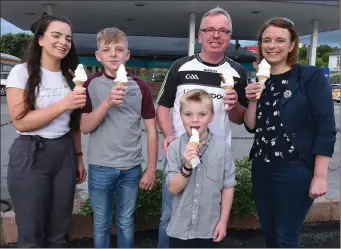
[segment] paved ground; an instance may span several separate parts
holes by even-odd
[[[17,136],[14,126],[6,123],[10,121],[10,117],[8,112],[8,108],[4,98],[1,96],[1,199],[9,199],[6,177],[7,177],[8,151],[13,141]],[[337,141],[335,147],[335,152],[331,161],[328,176],[328,190],[327,197],[340,199],[340,132],[337,135]],[[243,126],[232,125],[232,136],[236,138],[232,142],[232,150],[235,158],[242,158],[249,155],[248,154],[252,145],[252,139],[238,139],[243,137],[249,138],[253,136],[246,131]],[[88,197],[87,182],[77,186],[76,199],[85,199]],[[158,169],[163,167],[162,161],[163,157],[161,146],[163,142],[163,138],[160,134],[159,141]],[[82,144],[84,155],[84,161],[87,168],[86,152],[87,150],[88,136],[82,136]],[[337,127],[340,130],[340,104],[335,104],[335,115]],[[143,153],[146,154],[146,134],[144,133],[142,138],[143,144]],[[144,128],[142,124],[140,128]]]
[[[317,224],[307,225],[303,230],[301,236],[301,248],[340,248],[340,223],[321,223]],[[265,241],[261,230],[235,230],[231,229],[227,231],[227,236],[222,243],[221,248],[265,248]],[[135,233],[135,248],[157,248],[158,234],[158,230],[148,230],[150,231],[139,232]],[[92,239],[85,239],[81,240],[75,240],[71,242],[71,247],[76,248],[93,247],[93,243]],[[113,236],[112,240],[114,245],[116,245],[117,237]]]
[[[340,248],[340,222],[333,222],[331,223],[319,223],[306,225],[303,230],[301,236],[301,248]],[[227,236],[220,248],[265,248],[264,238],[261,230],[235,230],[229,229],[227,232]],[[157,244],[158,234],[157,230],[146,230],[148,231],[136,232],[135,235],[135,243],[134,248],[157,248]],[[72,248],[93,248],[93,239],[84,238],[71,241],[69,246]],[[0,247],[7,248],[16,246],[16,244],[8,244],[4,245],[0,245]],[[116,247],[117,237],[113,235],[112,242],[114,248]]]

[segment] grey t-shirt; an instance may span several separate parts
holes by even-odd
[[[155,118],[155,110],[149,85],[145,82],[133,76],[128,76],[127,92],[122,105],[112,107],[97,129],[93,131],[90,135],[88,147],[88,163],[108,167],[112,167],[122,169],[128,169],[143,163],[141,139],[142,131],[140,125],[141,118],[146,119],[151,119]],[[114,78],[107,75],[102,71],[90,76],[84,86],[86,88],[87,98],[86,106],[82,109],[83,113],[89,113],[96,109],[108,96],[114,84]]]
[[[212,238],[214,233],[215,228],[220,218],[221,210],[221,193],[222,189],[232,187],[236,184],[235,175],[235,167],[229,145],[225,138],[210,133],[208,139],[207,145],[202,145],[199,152],[203,153],[201,159],[202,163],[197,166],[193,171],[184,190],[178,194],[174,196],[173,201],[171,219],[167,229],[167,235],[173,237],[185,240],[197,238]],[[167,186],[169,181],[180,169],[184,162],[183,155],[186,145],[189,141],[189,136],[185,133],[169,144],[167,155],[168,162],[166,166]]]

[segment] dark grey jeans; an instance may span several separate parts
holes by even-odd
[[[60,138],[52,139],[47,139],[37,136],[28,136],[20,135],[14,142],[9,151],[8,180],[8,187],[16,217],[16,222],[18,230],[18,247],[64,247],[66,243],[66,235],[71,220],[75,190],[77,173],[77,157],[73,145],[72,138],[68,133]]]

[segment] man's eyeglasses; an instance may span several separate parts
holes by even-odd
[[[278,18],[273,18],[266,22],[266,24],[271,24],[277,21],[283,21],[287,24],[293,27],[294,27],[294,25],[293,21],[289,20],[291,19],[285,18],[280,18],[276,17]]]
[[[231,32],[230,30],[226,29],[221,29],[217,30],[212,28],[208,28],[204,29],[199,30],[205,33],[205,34],[209,36],[212,36],[216,33],[214,32],[218,32],[219,36],[223,36],[224,37],[228,36]]]

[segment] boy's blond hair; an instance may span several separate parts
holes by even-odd
[[[128,40],[126,35],[124,32],[117,28],[106,28],[97,33],[97,46],[99,49],[99,45],[102,40],[104,40],[106,45],[112,43],[117,43],[121,41],[124,41],[126,44],[128,49]]]
[[[187,103],[190,102],[202,103],[205,102],[209,105],[209,110],[210,108],[211,113],[214,113],[214,107],[212,98],[210,94],[206,91],[202,89],[194,89],[185,93],[182,97],[180,101],[180,112],[181,114],[182,110]]]

